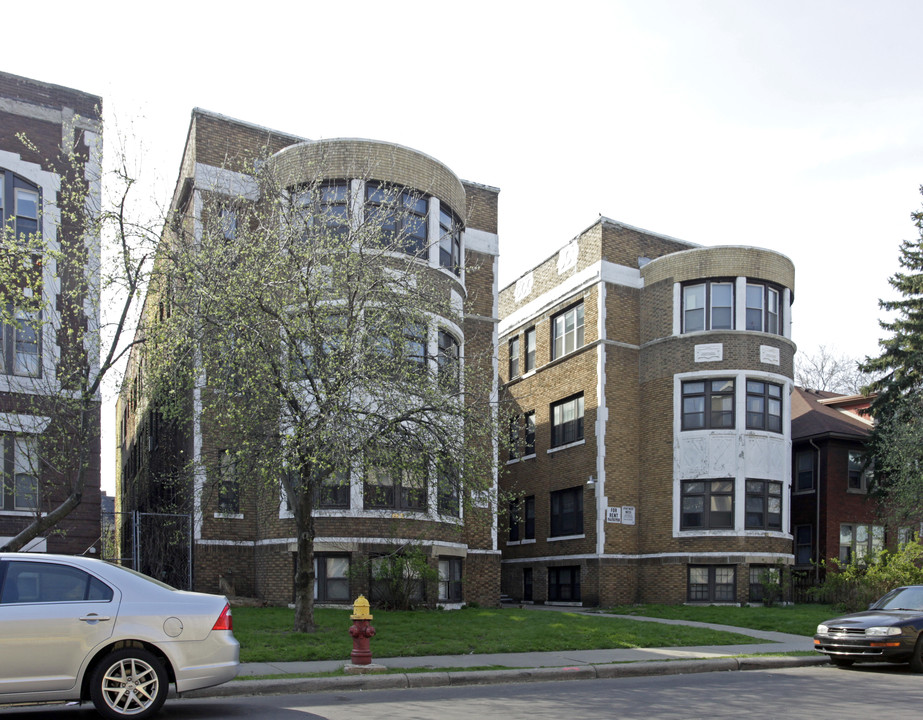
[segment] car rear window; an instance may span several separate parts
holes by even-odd
[[[124,566],[111,564],[110,566],[117,569],[117,570],[134,576],[156,585],[164,589],[176,592],[176,588],[156,579],[127,567]]]

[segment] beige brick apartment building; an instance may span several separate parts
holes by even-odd
[[[247,160],[265,155],[274,175],[295,191],[311,178],[301,175],[309,168],[323,167],[324,202],[340,205],[343,218],[361,217],[382,187],[397,188],[415,214],[414,235],[420,249],[418,259],[463,312],[460,326],[435,317],[420,337],[421,356],[436,374],[440,357],[450,351],[457,357],[496,356],[497,258],[497,189],[461,180],[445,165],[418,151],[388,143],[353,139],[312,141],[197,109],[193,113],[172,205],[174,220],[164,231],[198,239],[206,209],[226,197],[230,213],[241,198],[258,203],[261,190],[252,177],[228,167],[228,158]],[[191,586],[199,590],[232,592],[282,604],[292,601],[296,542],[292,513],[280,492],[210,493],[210,488],[222,482],[219,467],[214,476],[204,459],[224,442],[199,410],[199,386],[192,391],[189,416],[176,421],[162,417],[144,382],[142,350],[132,353],[119,402],[119,506],[124,513],[181,512],[192,516]],[[425,603],[452,607],[468,601],[495,606],[499,602],[500,556],[492,523],[476,525],[466,522],[465,506],[495,510],[496,472],[487,480],[493,491],[444,513],[434,476],[425,492],[410,497],[394,490],[372,508],[361,466],[354,468],[347,482],[320,496],[314,513],[316,602],[350,604],[359,593],[370,593],[370,575],[352,571],[377,555],[407,544],[422,548],[441,579],[425,589]],[[171,569],[155,567],[157,559],[133,552],[141,570],[157,575]],[[164,312],[157,297],[148,296],[146,314]],[[122,538],[144,540],[145,534],[126,529]],[[173,582],[182,583],[183,577],[167,576]],[[490,392],[496,397],[496,377]]]
[[[787,258],[771,251],[747,247],[701,247],[603,218],[500,293],[500,370],[502,394],[511,410],[509,450],[502,454],[501,489],[514,496],[500,531],[503,593],[518,601],[602,605],[632,602],[745,602],[758,594],[758,577],[767,566],[792,563],[792,537],[789,525],[791,477],[790,399],[795,347],[790,338],[795,269]]]

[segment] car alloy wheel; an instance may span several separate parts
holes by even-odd
[[[164,703],[168,690],[167,674],[161,661],[151,653],[142,649],[129,649],[115,652],[104,658],[94,673],[91,688],[91,697],[98,712],[105,717],[113,719],[129,717],[142,720],[156,713]]]

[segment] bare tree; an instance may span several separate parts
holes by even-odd
[[[870,374],[860,370],[860,361],[825,345],[820,345],[813,354],[799,352],[795,361],[795,381],[799,386],[815,390],[854,395],[862,394],[874,377]]]
[[[54,200],[45,197],[32,232],[23,232],[26,223],[9,224],[2,229],[0,279],[5,301],[0,306],[0,322],[14,334],[13,373],[27,389],[7,397],[7,418],[18,418],[16,457],[11,490],[32,513],[30,521],[0,549],[17,551],[39,536],[57,531],[63,520],[81,505],[89,476],[99,472],[101,392],[133,341],[126,339],[151,266],[144,248],[154,248],[158,224],[140,222],[130,207],[136,182],[123,147],[116,149],[114,165],[104,173],[102,167],[102,124],[89,131],[84,120],[64,134],[70,141],[56,158],[48,158],[46,166],[57,168],[60,184]],[[20,137],[25,147],[38,152],[27,136]],[[41,232],[48,222],[53,223],[54,232]]]

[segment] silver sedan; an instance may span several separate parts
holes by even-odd
[[[227,682],[237,676],[240,646],[233,635],[230,605],[224,597],[178,590],[128,569],[90,558],[21,553],[0,553],[0,703],[20,703],[91,700],[100,714],[108,718],[146,718],[160,710],[172,682],[180,693]]]

